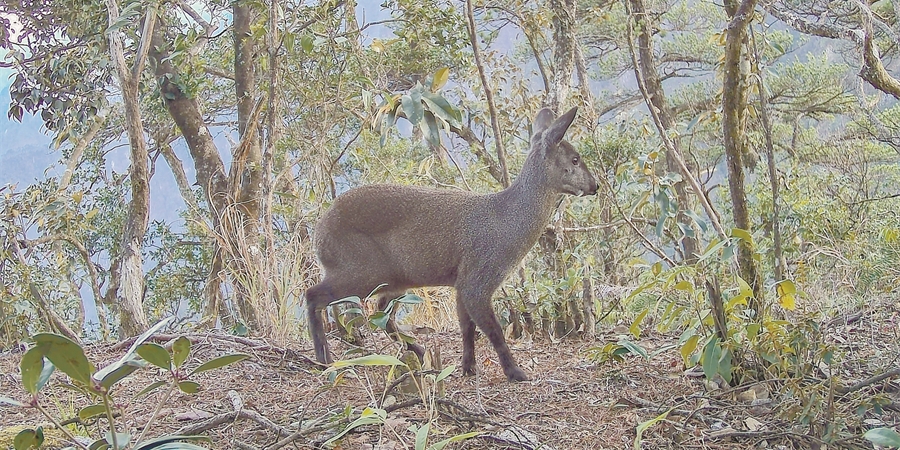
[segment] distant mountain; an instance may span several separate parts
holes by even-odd
[[[10,101],[9,89],[10,83],[8,70],[0,70],[0,185],[12,183],[17,183],[21,186],[45,178],[44,173],[59,160],[60,153],[50,148],[51,138],[42,132],[43,121],[38,117],[26,113],[21,123],[8,119],[7,114]]]

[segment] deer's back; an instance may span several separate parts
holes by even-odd
[[[366,277],[399,289],[422,286],[451,285],[455,282],[456,272],[460,259],[460,247],[467,232],[466,217],[484,201],[482,196],[461,191],[396,185],[368,185],[347,192],[338,197],[317,225],[314,239],[317,255],[328,277],[330,272],[337,276],[364,273]]]

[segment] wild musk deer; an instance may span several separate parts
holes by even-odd
[[[561,194],[584,195],[597,193],[597,182],[571,144],[562,139],[577,113],[575,107],[556,120],[551,110],[543,109],[535,116],[530,152],[519,175],[509,187],[500,192],[484,195],[455,190],[393,185],[368,185],[340,194],[318,223],[314,236],[314,244],[320,264],[324,270],[324,279],[306,292],[309,325],[317,359],[324,364],[331,361],[320,311],[332,301],[351,296],[364,297],[379,285],[387,284],[380,294],[379,308],[411,288],[430,286],[452,286],[456,289],[458,317],[463,341],[462,370],[465,375],[475,374],[474,338],[476,324],[488,338],[496,352],[504,372],[510,381],[528,380],[528,376],[515,362],[491,305],[492,295],[533,246],[548,224]],[[409,346],[422,357],[422,347]]]

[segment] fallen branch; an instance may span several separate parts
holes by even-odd
[[[837,387],[836,392],[842,395],[845,395],[862,389],[873,384],[880,382],[886,379],[900,376],[900,367],[898,367],[881,374],[873,376],[857,383],[849,387]]]

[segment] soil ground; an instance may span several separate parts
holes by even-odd
[[[335,385],[308,356],[313,354],[308,341],[276,346],[262,341],[215,334],[188,335],[194,345],[188,367],[227,353],[242,352],[253,356],[246,361],[195,376],[203,388],[195,395],[176,394],[164,404],[150,434],[199,433],[211,437],[208,449],[321,448],[325,441],[342,431],[368,406],[388,410],[382,426],[368,425],[355,428],[336,442],[339,449],[415,449],[415,433],[409,429],[433,419],[428,444],[473,430],[482,434],[447,447],[461,449],[633,449],[640,424],[669,413],[643,431],[637,449],[874,448],[860,436],[867,428],[900,424],[900,413],[892,406],[899,398],[897,376],[872,383],[847,395],[838,395],[820,380],[808,380],[807,387],[821,382],[827,388],[790,391],[790,380],[772,380],[716,389],[694,370],[685,371],[678,349],[665,347],[678,341],[676,336],[652,335],[639,341],[650,353],[663,349],[649,360],[635,356],[599,364],[588,358],[589,349],[619,339],[612,331],[591,342],[575,339],[510,342],[515,356],[534,381],[507,383],[485,338],[476,341],[479,375],[465,378],[457,368],[434,398],[415,394],[409,383],[393,386],[384,367],[361,368],[343,374]],[[898,305],[894,303],[839,317],[822,325],[823,334],[844,354],[839,365],[832,366],[833,378],[847,386],[897,367]],[[131,402],[132,395],[164,375],[147,368],[128,377],[117,386],[123,422],[135,436],[152,415],[161,392]],[[18,370],[22,347],[0,353],[0,396],[26,401]],[[51,381],[41,398],[44,406],[59,417],[70,418],[87,400]],[[461,345],[458,331],[418,336],[426,348],[438,349],[445,366],[460,364]],[[49,423],[36,410],[0,405],[0,431]],[[789,392],[830,392],[818,402],[823,412],[806,424],[786,418],[801,405],[818,403],[799,398]],[[125,345],[98,344],[85,347],[88,356],[99,368],[117,359],[125,352]],[[839,425],[840,435],[824,446],[828,420]],[[889,405],[882,410],[858,408],[875,398]],[[175,336],[156,336],[155,341],[165,343]],[[333,351],[347,348],[332,339]],[[90,435],[99,436],[97,425],[88,428]]]

